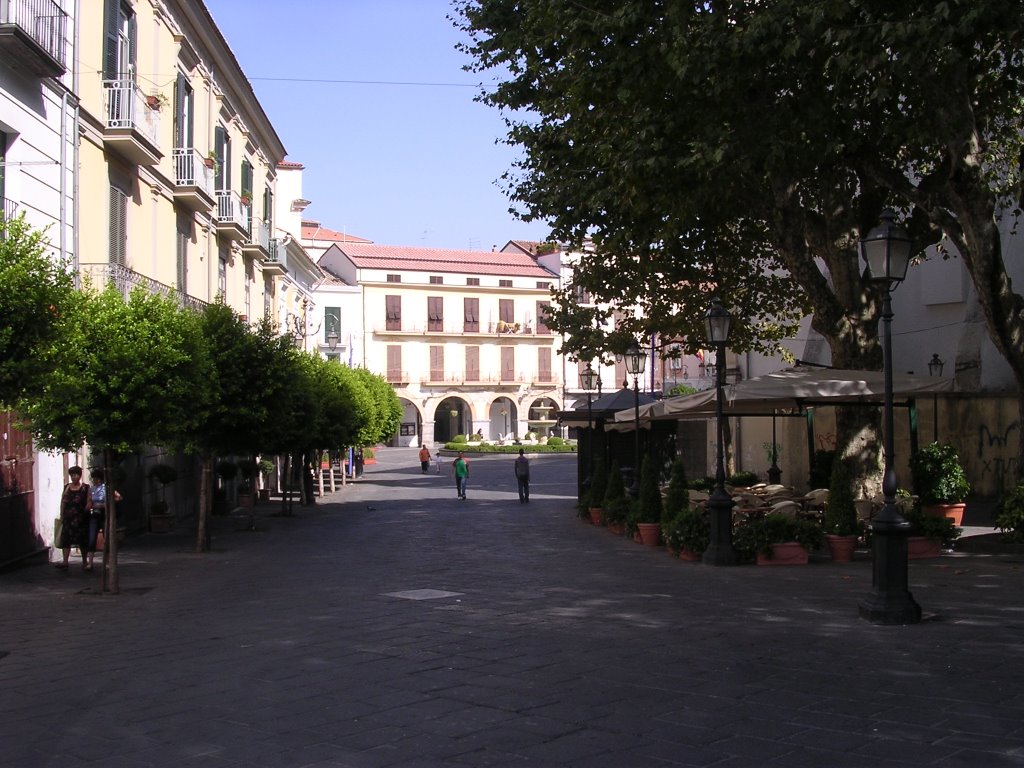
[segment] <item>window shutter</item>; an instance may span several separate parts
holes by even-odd
[[[472,382],[477,382],[480,378],[480,368],[479,364],[480,350],[479,346],[470,346],[465,347],[466,361],[466,367],[465,376],[467,381]]]
[[[401,297],[394,295],[385,296],[386,312],[386,330],[401,330]]]
[[[387,377],[389,382],[402,382],[402,349],[401,345],[387,345]]]
[[[444,381],[444,347],[439,345],[432,345],[430,348],[430,379],[433,381]]]
[[[475,298],[464,298],[464,332],[479,332],[479,299]]]
[[[124,70],[120,76],[134,81],[137,70],[137,19],[134,13],[128,14],[128,27],[129,61],[120,63]]]
[[[509,346],[501,347],[501,380],[504,382],[516,380],[514,372],[515,368],[514,361],[514,347]]]
[[[111,185],[109,197],[109,263],[124,266],[126,262],[127,236],[127,196],[117,187]]]
[[[546,323],[546,321],[550,308],[550,303],[546,301],[538,301],[536,306],[537,328],[537,334],[550,334],[551,332]]]
[[[443,331],[443,297],[428,297],[428,331]]]
[[[121,0],[106,0],[104,10],[104,39],[103,62],[103,79],[108,80],[116,80],[120,75],[118,68],[118,24]]]
[[[499,299],[499,320],[500,320],[506,323],[514,323],[514,302],[510,299]]]
[[[241,194],[249,196],[251,199],[253,188],[253,165],[245,158],[241,164]]]
[[[230,177],[227,154],[228,149],[226,129],[219,125],[215,127],[214,152],[216,160],[215,169],[215,189],[219,191],[229,189]]]
[[[552,362],[551,351],[549,347],[538,348],[538,380],[541,382],[551,382],[552,378],[552,373],[551,366]]]
[[[274,238],[273,225],[273,192],[269,186],[265,188],[263,198],[263,218],[266,223],[270,233],[270,237]]]

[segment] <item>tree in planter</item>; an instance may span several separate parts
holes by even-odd
[[[591,480],[589,494],[589,506],[595,508],[603,508],[606,499],[609,475],[604,468],[604,462],[600,456],[595,456],[591,473]]]
[[[738,526],[734,535],[734,545],[738,558],[745,562],[752,561],[758,554],[771,559],[773,544],[796,542],[809,552],[821,546],[823,534],[820,525],[815,521],[794,517],[776,512],[760,516],[752,516]]]
[[[853,485],[846,462],[837,456],[832,465],[832,473],[830,481],[828,499],[825,510],[824,527],[834,562],[849,562],[852,558],[858,531],[856,506],[854,500]]]
[[[159,485],[160,499],[152,505],[151,512],[158,515],[167,514],[169,510],[166,500],[166,489],[169,484],[175,482],[178,478],[177,470],[172,465],[160,463],[151,467],[148,473],[149,477]]]
[[[670,478],[663,506],[663,523],[670,524],[680,513],[689,508],[689,490],[686,475],[685,465],[681,457],[677,457],[672,461]]]
[[[923,505],[962,503],[970,491],[970,486],[956,450],[952,445],[934,442],[921,448],[909,459],[913,486]]]
[[[637,503],[634,507],[634,523],[638,529],[642,526],[657,526],[649,529],[640,529],[645,544],[657,544],[663,516],[663,506],[657,471],[654,462],[650,456],[645,456],[641,464],[640,485]]]
[[[29,398],[24,398],[18,410],[26,416],[41,448],[74,450],[86,441],[103,448],[105,476],[114,480],[113,456],[138,451],[147,445],[182,446],[199,427],[209,405],[211,372],[208,355],[195,313],[179,309],[172,300],[137,290],[126,300],[111,286],[101,293],[83,292],[67,332],[44,352],[53,370]],[[109,537],[103,576],[104,591],[119,592],[116,535]],[[115,486],[108,489],[106,531],[117,531]]]
[[[32,230],[22,216],[0,219],[0,316],[3,320],[0,324],[0,406],[13,407],[20,398],[35,390],[47,374],[48,365],[54,361],[42,352],[56,342],[62,332],[62,323],[67,319],[79,297],[70,274],[64,266],[47,256],[45,239],[39,232]]]

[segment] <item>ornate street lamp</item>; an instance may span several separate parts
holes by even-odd
[[[731,325],[731,316],[716,296],[705,316],[705,328],[707,341],[715,350],[716,418],[717,436],[716,459],[716,482],[714,491],[706,503],[710,519],[710,542],[702,557],[703,563],[717,566],[736,565],[736,556],[732,542],[732,510],[734,502],[725,489],[723,393],[725,366],[724,355]]]
[[[876,624],[906,624],[920,622],[922,609],[914,600],[908,588],[907,541],[910,525],[902,516],[896,502],[897,480],[894,466],[893,369],[891,338],[891,292],[905,277],[914,243],[905,229],[895,223],[895,213],[887,208],[881,215],[882,223],[870,231],[860,242],[860,253],[867,264],[869,278],[880,284],[883,294],[881,318],[883,325],[884,410],[883,415],[884,446],[883,507],[870,524],[873,535],[873,569],[872,592],[860,603],[859,612],[861,617]]]
[[[929,375],[933,377],[941,377],[944,366],[944,362],[937,353],[933,353],[932,357],[928,364]],[[937,428],[938,424],[937,415],[937,393],[933,393],[933,442],[937,442]]]
[[[584,371],[580,373],[580,386],[587,391],[588,417],[588,461],[586,478],[584,482],[585,486],[590,487],[593,477],[594,441],[592,411],[592,392],[600,378],[598,372],[593,369],[592,365],[588,363]]]
[[[335,328],[330,328],[326,334],[326,340],[329,348],[333,353],[336,349],[340,340],[340,336],[338,332]]]
[[[627,372],[633,376],[634,396],[635,426],[634,475],[630,490],[631,495],[635,498],[639,496],[640,480],[640,430],[639,407],[639,377],[644,373],[646,364],[646,352],[640,349],[635,341],[631,343],[624,356],[624,360]]]

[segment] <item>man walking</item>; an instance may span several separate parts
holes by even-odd
[[[469,472],[469,465],[462,452],[460,452],[452,465],[452,470],[455,480],[458,498],[464,500],[467,498],[466,493],[466,485]]]
[[[525,456],[524,450],[520,448],[518,457],[514,462],[514,474],[517,481],[520,503],[527,503],[529,500],[529,488],[530,470],[529,461]]]

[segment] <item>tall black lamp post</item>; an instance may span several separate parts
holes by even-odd
[[[938,353],[933,353],[932,357],[928,364],[929,375],[933,377],[941,377],[944,366],[944,361],[939,357]],[[933,393],[933,442],[937,442],[937,428],[938,424],[937,415],[937,393]]]
[[[716,566],[735,565],[736,556],[732,543],[732,510],[734,502],[725,489],[723,393],[725,370],[725,349],[731,325],[731,316],[721,303],[717,296],[705,316],[706,339],[716,352],[715,365],[717,446],[716,451],[716,481],[715,488],[707,503],[710,520],[710,542],[702,557],[703,563]]]
[[[599,378],[598,372],[593,369],[592,365],[588,363],[584,371],[580,373],[580,381],[581,385],[587,392],[588,418],[588,459],[586,480],[584,481],[584,485],[588,486],[592,483],[593,475],[594,447],[594,441],[592,411],[592,391],[595,387]]]
[[[905,278],[913,243],[905,229],[895,223],[895,213],[887,208],[881,215],[882,223],[860,240],[860,252],[867,264],[869,277],[881,285],[883,296],[881,317],[883,325],[884,410],[883,415],[884,447],[884,470],[882,488],[884,500],[881,511],[871,522],[873,537],[873,569],[872,592],[860,603],[859,612],[862,618],[877,624],[907,624],[920,622],[921,610],[908,589],[908,570],[907,541],[910,525],[902,516],[896,502],[897,480],[894,466],[893,369],[891,338],[891,323],[892,319],[891,292]]]
[[[630,490],[631,495],[635,498],[639,495],[640,481],[640,430],[639,407],[639,377],[644,373],[646,364],[646,352],[640,349],[636,343],[632,342],[626,352],[624,358],[625,365],[628,373],[633,376],[634,397],[635,431],[634,466],[633,480]]]

